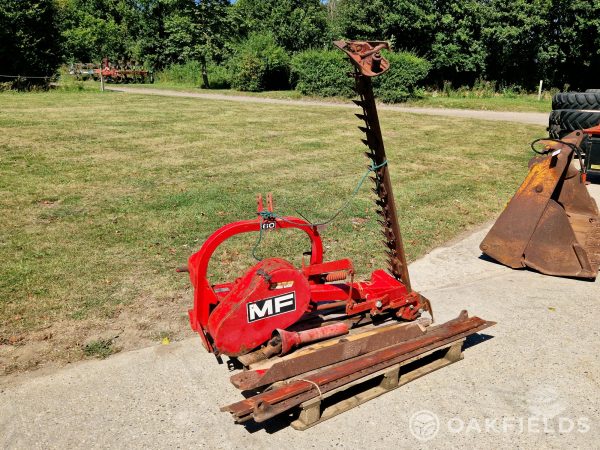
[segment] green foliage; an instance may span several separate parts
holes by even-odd
[[[487,75],[501,81],[501,85],[521,84],[527,86],[533,86],[540,80],[540,70],[547,71],[547,67],[542,68],[538,63],[539,53],[543,45],[544,23],[548,19],[538,12],[545,10],[546,0],[515,0],[508,2],[497,0],[492,0],[487,9],[486,25],[481,32],[488,55],[485,63]]]
[[[292,59],[292,80],[299,92],[306,95],[351,97],[356,94],[353,89],[354,81],[346,75],[353,70],[346,56],[338,50],[309,50],[295,55]],[[390,69],[385,74],[374,78],[374,86],[376,97],[385,102],[401,102],[413,97],[420,97],[423,91],[418,87],[426,77],[431,66],[429,62],[408,52],[394,53],[386,52],[385,56],[390,62]]]
[[[290,57],[283,48],[276,43],[274,36],[268,33],[256,34],[251,35],[237,46],[232,57],[229,62],[231,77],[231,83],[233,88],[244,91],[258,91],[283,89],[289,87]]]
[[[600,0],[449,0],[442,2],[430,0],[249,0],[42,0],[5,0],[0,3],[0,57],[5,69],[25,74],[53,73],[58,62],[98,62],[107,55],[112,61],[132,60],[144,63],[150,69],[156,70],[197,60],[201,66],[202,86],[227,85],[224,69],[208,67],[211,62],[241,70],[236,82],[245,89],[260,90],[271,84],[273,69],[263,61],[275,59],[240,49],[255,35],[271,35],[274,43],[290,54],[328,47],[332,39],[388,40],[396,51],[408,51],[431,62],[427,83],[441,88],[446,80],[456,86],[473,86],[478,79],[496,80],[498,89],[534,89],[541,78],[546,86],[579,89],[596,85],[600,68]],[[299,90],[321,90],[321,88],[300,85]],[[216,75],[219,81],[209,81],[211,71]],[[235,61],[229,61],[235,52]]]
[[[231,75],[228,69],[224,65],[219,65],[209,64],[207,69],[208,71],[209,87],[212,89],[227,89],[231,87]]]
[[[408,52],[392,53],[386,52],[385,56],[390,62],[390,69],[384,74],[374,79],[375,94],[381,101],[385,102],[396,103],[405,101],[410,98],[417,98],[422,97],[423,91],[420,87],[427,75],[432,65],[426,60]]]
[[[437,81],[450,80],[455,82],[472,84],[484,70],[487,51],[481,37],[481,30],[483,25],[484,11],[483,3],[479,0],[455,0],[442,3],[438,11],[438,19],[439,23],[431,49],[430,56],[434,71],[437,76]]]
[[[375,0],[367,2],[360,0],[341,0],[336,2],[332,14],[331,24],[335,36],[351,39],[390,40],[395,48],[410,50],[419,55],[428,55],[432,45],[438,9],[433,0]]]
[[[578,0],[566,1],[554,0],[545,3],[547,14],[542,34],[544,40],[538,51],[538,61],[539,73],[554,86],[563,88],[568,83],[574,88],[599,87],[598,75],[600,70],[600,3],[596,0]]]
[[[346,55],[338,50],[309,50],[295,54],[292,59],[291,64],[291,76],[292,82],[298,91],[305,95],[327,96],[338,96],[349,97],[354,94],[353,86],[354,82],[347,75],[352,69],[348,62]]]
[[[0,4],[0,60],[2,64],[1,71],[2,75],[20,75],[26,77],[52,77],[56,72],[60,62],[60,42],[55,18],[56,11],[52,0],[37,0],[25,2],[17,0],[3,0]],[[4,88],[28,89],[34,86],[46,86],[49,80],[44,78],[0,78]]]
[[[144,17],[133,1],[129,0],[117,0],[109,2],[103,2],[99,0],[61,0],[56,2],[59,12],[59,21],[63,42],[63,53],[66,60],[80,62],[98,62],[107,55],[111,60],[128,59],[139,59],[143,56],[139,50],[140,31],[144,26]]]
[[[232,13],[235,17],[235,21],[238,25],[238,35],[243,37],[256,33],[272,33],[277,43],[290,52],[305,50],[312,47],[321,47],[327,44],[328,28],[326,7],[318,0],[238,0],[234,3]]]
[[[173,84],[179,84],[195,86],[199,86],[203,84],[202,77],[202,66],[200,62],[196,61],[189,61],[182,64],[174,64],[156,73],[155,74],[155,80],[160,83]],[[230,74],[226,67],[212,63],[207,64],[207,70],[209,82],[209,87],[213,89],[222,89],[231,87],[231,79]]]
[[[105,359],[116,351],[113,346],[113,339],[100,339],[88,343],[83,347],[83,351],[85,356],[98,358]]]
[[[498,87],[519,86],[534,89],[540,79],[544,79],[547,85],[563,87],[566,82],[577,88],[585,88],[597,84],[597,75],[600,71],[600,20],[598,0],[516,0],[508,2],[501,0],[453,0],[442,2],[431,0],[376,0],[366,3],[359,0],[337,0],[332,8],[331,25],[335,35],[353,39],[389,40],[397,50],[407,49],[431,61],[432,67],[429,80],[441,87],[445,80],[457,85],[472,85],[481,76],[498,81]]]

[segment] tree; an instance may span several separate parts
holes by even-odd
[[[332,26],[335,36],[350,39],[385,40],[390,41],[393,47],[398,50],[409,50],[421,56],[430,56],[434,35],[434,28],[437,16],[433,0],[375,0],[371,2],[366,2],[358,0],[338,0],[333,13]]]
[[[172,0],[171,5],[171,10],[164,20],[164,59],[172,63],[196,60],[200,62],[202,71],[203,87],[207,88],[209,85],[207,69],[208,61],[219,61],[227,50],[227,39],[232,28],[231,17],[228,13],[230,6],[229,0]]]
[[[140,48],[140,31],[144,26],[144,17],[140,8],[143,3],[132,0],[59,0],[57,4],[60,12],[61,32],[64,41],[63,52],[67,60],[74,60],[86,62],[99,61],[106,56],[113,60],[126,59],[141,59],[143,55]]]
[[[433,66],[433,73],[438,82],[448,80],[458,84],[471,84],[484,73],[487,50],[482,38],[482,28],[484,24],[484,13],[483,2],[476,0],[451,0],[438,3],[438,11],[437,24],[429,58]]]
[[[393,44],[394,48],[401,50],[409,50],[421,56],[430,57],[436,29],[436,24],[439,23],[435,0],[386,0],[387,6],[387,10],[382,22],[384,35],[389,37]]]
[[[331,9],[332,23],[332,30],[335,38],[340,38],[356,40],[386,40],[391,38],[384,28],[387,13],[390,13],[384,0],[375,0],[370,2],[366,2],[359,0],[338,0],[334,8]]]
[[[548,5],[546,19],[543,30],[544,42],[539,51],[537,63],[544,78],[549,79],[552,85],[559,87],[569,84],[573,88],[585,88],[598,85],[598,75],[600,71],[600,8],[600,0],[574,0],[566,2],[561,0],[547,0]]]
[[[0,4],[0,61],[2,61],[2,72],[7,75],[16,75],[36,77],[50,77],[55,74],[60,62],[60,42],[58,29],[56,25],[56,10],[52,0],[35,0],[24,2],[17,0],[3,0]],[[43,78],[28,78],[23,85],[21,80],[13,81],[9,78],[9,82],[19,88],[34,85],[46,84],[48,80]]]
[[[325,46],[328,35],[327,8],[318,0],[237,0],[233,6],[234,20],[238,22],[237,34],[241,38],[245,38],[254,33],[272,33],[277,43],[290,52]]]
[[[488,53],[486,63],[486,74],[489,79],[498,80],[501,84],[531,87],[535,85],[540,75],[540,68],[538,64],[539,54],[544,44],[544,30],[547,19],[547,0],[515,0],[511,2],[507,2],[500,0],[492,0],[488,7],[486,25],[482,33]]]

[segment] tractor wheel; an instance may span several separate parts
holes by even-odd
[[[569,93],[559,93],[555,94],[552,100],[552,110],[600,110],[600,92],[588,92],[582,93],[573,92]]]
[[[589,93],[600,93],[600,89],[588,89],[584,92]]]
[[[600,124],[600,111],[590,110],[561,109],[552,111],[549,118],[549,130],[551,134],[558,134],[560,138],[573,131],[583,129],[590,128]]]

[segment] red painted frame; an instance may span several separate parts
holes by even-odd
[[[266,220],[260,218],[234,222],[221,227],[206,240],[198,252],[194,253],[188,260],[188,265],[190,280],[194,288],[194,301],[193,308],[188,311],[191,327],[201,335],[204,345],[211,352],[212,348],[206,336],[205,331],[210,313],[211,307],[218,303],[218,294],[213,289],[207,277],[208,265],[215,250],[226,240],[238,234],[261,231],[261,225],[269,223],[275,223],[275,229],[300,229],[307,234],[311,242],[311,250],[310,265],[322,264],[323,258],[323,244],[316,227],[303,219],[292,217],[285,217]],[[217,286],[226,289],[229,284]]]

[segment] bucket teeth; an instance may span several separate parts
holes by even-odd
[[[361,126],[357,127],[363,132],[368,135],[370,131],[369,128]]]
[[[352,100],[354,104],[355,103],[358,106],[362,108],[364,107],[364,105],[362,101],[360,100]]]
[[[367,124],[368,122],[368,120],[366,115],[357,113],[354,115],[359,119],[365,121]]]
[[[362,140],[363,144],[367,146],[368,147],[370,147],[369,142],[367,139],[362,139],[361,142]]]

